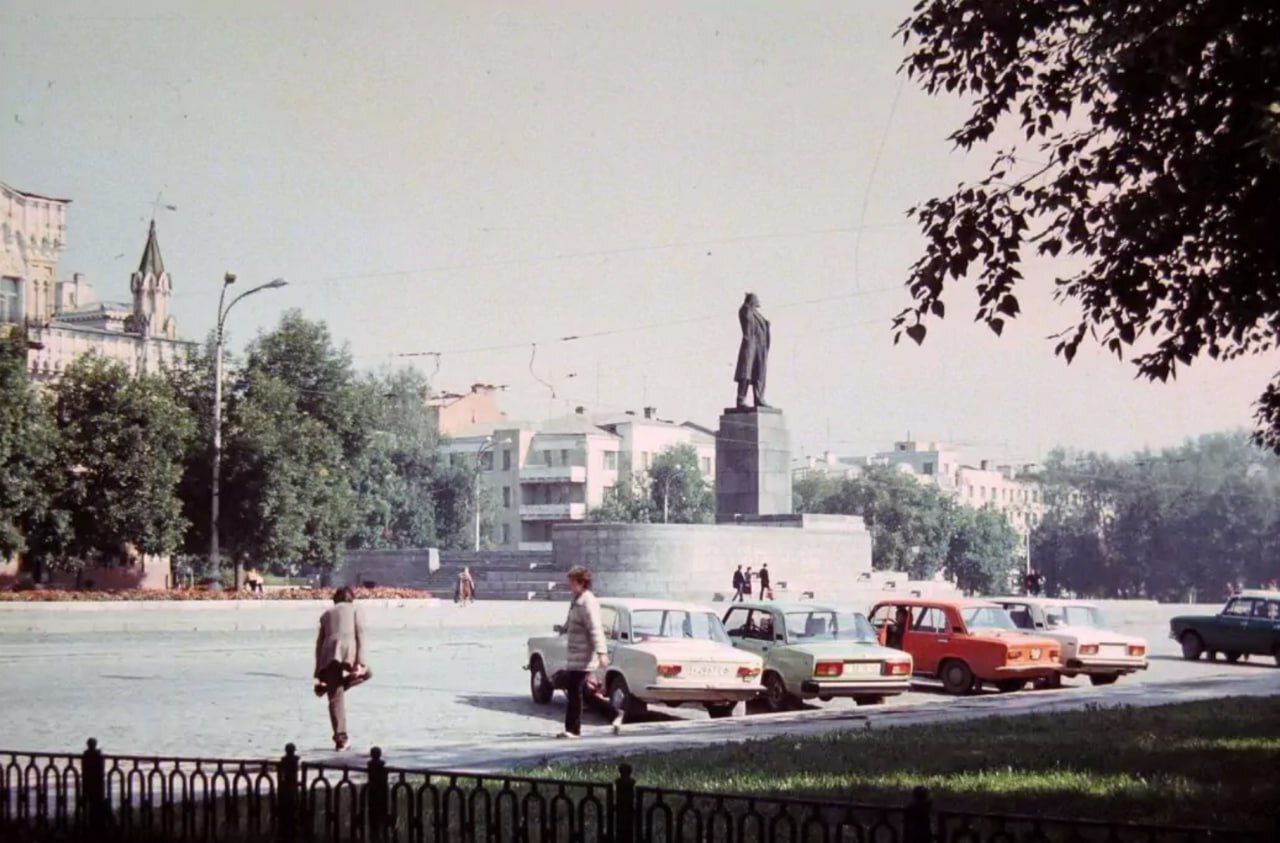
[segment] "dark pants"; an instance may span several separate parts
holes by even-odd
[[[563,675],[563,679],[567,700],[565,731],[577,735],[581,733],[581,720],[584,698],[584,688],[589,672],[585,670],[566,670]],[[617,712],[606,697],[591,695],[590,700],[594,708],[611,720],[617,716]]]
[[[328,700],[329,715],[335,740],[346,737],[346,716],[345,712],[346,668],[341,662],[333,661],[316,676],[325,687]]]
[[[752,387],[754,402],[757,407],[764,404],[765,377],[762,370],[755,381],[751,381],[741,380],[736,382],[738,386],[736,400],[737,406],[745,406],[748,387]]]
[[[770,585],[766,582],[762,582],[760,586],[760,600],[765,600],[766,592],[770,590]]]
[[[735,587],[735,594],[731,602],[743,602],[745,598],[743,585],[741,583]]]

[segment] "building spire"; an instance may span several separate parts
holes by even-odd
[[[140,263],[138,272],[144,276],[151,275],[158,277],[165,271],[158,244],[156,224],[154,216],[151,221],[148,237]]]

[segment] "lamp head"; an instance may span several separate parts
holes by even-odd
[[[270,289],[279,288],[287,285],[288,282],[282,278],[278,277],[263,286],[265,288]]]
[[[234,273],[228,272],[224,276],[224,284],[230,285],[236,281],[237,277]]]

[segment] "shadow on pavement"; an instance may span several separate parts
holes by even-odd
[[[463,694],[458,696],[457,700],[467,705],[486,710],[535,717],[547,721],[558,722],[563,721],[565,714],[565,705],[562,695],[557,694],[550,704],[542,705],[535,703],[526,696],[513,696],[493,694]],[[639,717],[629,717],[627,723],[656,723],[669,722],[684,719],[658,710],[650,709],[647,713]],[[602,714],[598,713],[588,705],[584,707],[584,725],[598,725],[607,723]]]

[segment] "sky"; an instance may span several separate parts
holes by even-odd
[[[733,402],[738,308],[745,291],[757,292],[773,332],[767,398],[785,412],[796,455],[875,453],[906,437],[953,442],[965,452],[1029,461],[1060,445],[1113,452],[1170,445],[1204,432],[1251,426],[1252,404],[1280,363],[1275,354],[1222,364],[1202,359],[1168,385],[1135,380],[1133,366],[1088,348],[1069,367],[1053,355],[1051,335],[1075,323],[1073,310],[1052,300],[1053,280],[1070,266],[1045,259],[1029,263],[1019,297],[1025,313],[998,338],[972,320],[974,297],[957,289],[923,345],[893,345],[889,319],[911,301],[903,282],[923,243],[906,209],[986,170],[984,155],[953,150],[945,138],[966,113],[960,100],[930,98],[896,71],[905,51],[893,32],[910,2],[431,2],[375,0],[363,3],[0,0],[0,179],[20,189],[72,199],[60,276],[83,271],[102,299],[125,300],[153,212],[175,291],[172,306],[181,335],[200,340],[212,328],[223,273],[236,272],[240,289],[283,276],[290,285],[246,299],[227,321],[237,349],[291,307],[326,323],[363,369],[417,365],[443,390],[462,390],[475,381],[503,385],[502,402],[512,417],[543,419],[583,406],[606,413],[655,406],[660,417],[709,425]]]

